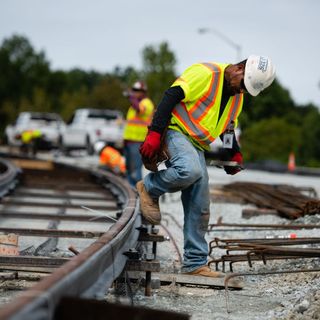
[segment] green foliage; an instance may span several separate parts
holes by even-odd
[[[294,103],[290,96],[288,91],[281,86],[277,80],[275,80],[272,85],[256,97],[253,97],[246,93],[245,100],[245,104],[241,116],[244,117],[244,121],[241,119],[241,125],[244,130],[247,126],[251,126],[251,123],[257,121],[271,117],[286,117],[288,114],[294,107]]]
[[[124,90],[129,88],[134,82],[141,78],[142,78],[142,73],[130,66],[125,68],[122,68],[118,66],[114,69],[113,74],[116,78],[120,80],[120,81],[123,85],[123,88]]]
[[[97,108],[102,108],[115,109],[120,110],[124,112],[128,108],[128,103],[127,99],[122,94],[121,82],[117,79],[113,77],[109,76],[103,79],[98,85],[96,85],[92,91],[92,94],[89,100],[89,104]]]
[[[0,68],[1,72],[0,79],[0,113],[1,119],[0,126],[0,130],[4,128],[7,123],[12,121],[17,115],[20,110],[27,107],[32,99],[39,96],[36,90],[45,90],[50,72],[49,68],[49,64],[46,60],[43,52],[36,53],[30,43],[25,37],[15,35],[10,38],[4,40],[0,48]]]
[[[143,71],[147,83],[149,88],[149,95],[157,105],[159,103],[166,89],[168,89],[176,77],[174,68],[176,63],[175,55],[169,48],[168,44],[165,42],[160,44],[157,49],[151,46],[145,47],[143,51],[143,65],[144,69]]]
[[[277,80],[268,88],[256,97],[246,96],[243,111],[239,120],[242,129],[241,142],[243,151],[247,161],[267,160],[275,160],[283,162],[287,162],[289,152],[294,151],[298,165],[315,165],[320,166],[320,152],[319,154],[320,144],[319,140],[320,132],[318,124],[320,115],[319,109],[312,105],[300,106],[295,105],[287,90],[283,88]]]
[[[297,152],[300,143],[301,137],[299,128],[298,127],[288,123],[284,118],[269,118],[255,123],[242,133],[241,140],[242,150],[246,161],[253,161],[269,159],[277,160],[287,164],[289,152]]]
[[[131,66],[114,68],[113,72],[105,74],[94,71],[86,71],[79,69],[73,69],[68,71],[58,70],[50,70],[50,66],[43,51],[36,52],[26,37],[17,35],[4,40],[0,47],[0,133],[7,124],[14,121],[20,111],[44,111],[60,113],[64,119],[68,120],[76,109],[83,107],[105,108],[121,110],[125,113],[130,104],[123,95],[123,91],[130,87],[136,80],[141,79],[147,82],[149,95],[157,106],[163,94],[176,78],[175,70],[176,58],[166,41],[156,46],[147,45],[142,52],[143,66],[142,70],[138,70]],[[320,116],[319,109],[312,105],[299,106],[295,104],[288,91],[276,80],[269,88],[256,97],[246,95],[243,110],[239,120],[242,131],[241,142],[242,148],[246,161],[252,161],[272,159],[286,163],[290,152],[294,151],[296,155],[296,160],[299,165],[320,166]]]
[[[83,86],[76,91],[72,92],[64,92],[61,97],[61,103],[63,107],[62,108],[60,114],[65,121],[69,120],[76,109],[81,107],[88,106],[89,106],[89,96],[88,89],[84,86]]]
[[[302,137],[298,155],[301,160],[301,164],[308,166],[320,166],[320,125],[319,127],[320,119],[320,114],[317,108],[313,106],[308,106],[308,112],[303,119],[303,122],[301,127]]]
[[[18,35],[14,35],[11,39],[5,39],[0,49],[0,68],[1,72],[0,89],[0,99],[10,99],[18,102],[22,96],[30,99],[33,95],[34,87],[44,88],[47,84],[49,73],[49,64],[46,60],[43,52],[36,53],[27,39]]]

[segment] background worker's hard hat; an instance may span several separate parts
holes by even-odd
[[[275,68],[272,62],[268,57],[264,56],[254,55],[250,55],[247,60],[245,68],[244,79],[244,83],[246,88],[250,95],[256,96],[262,91],[271,85],[271,84],[275,78]]]
[[[95,153],[99,155],[106,145],[106,143],[102,141],[97,141],[94,145],[94,149]]]
[[[147,85],[142,81],[136,81],[132,86],[132,90],[139,91],[145,91],[143,92],[147,91]]]

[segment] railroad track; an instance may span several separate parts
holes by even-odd
[[[139,235],[138,228],[141,224],[136,195],[125,180],[98,168],[87,170],[47,161],[16,159],[12,162],[0,159],[0,166],[0,254],[0,282],[0,305],[0,319],[51,319],[61,298],[68,296],[75,297],[96,298],[103,297],[107,289],[121,273],[126,263],[127,257],[123,254],[136,246]]]

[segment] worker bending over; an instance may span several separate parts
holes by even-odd
[[[94,149],[95,147],[95,151],[99,156],[99,165],[104,168],[111,171],[112,172],[119,175],[125,176],[126,172],[125,160],[124,158],[118,150],[112,147],[101,141],[99,141],[95,144]]]
[[[182,273],[214,277],[224,276],[219,272],[212,271],[207,265],[208,247],[205,237],[209,221],[210,211],[208,176],[204,154],[214,140],[220,137],[227,151],[229,161],[236,162],[237,166],[224,166],[226,173],[232,175],[239,172],[243,164],[243,158],[234,133],[243,104],[244,92],[256,97],[263,90],[271,85],[275,77],[275,69],[271,61],[267,56],[251,55],[248,59],[236,64],[228,64],[215,62],[201,63],[194,64],[187,68],[165,93],[155,113],[146,138],[140,149],[141,154],[146,162],[156,162],[162,152],[164,140],[169,158],[166,162],[167,169],[149,173],[143,180],[137,183],[137,188],[140,198],[141,211],[144,218],[153,224],[160,224],[161,218],[158,200],[162,194],[180,191],[184,213],[184,251]]]
[[[33,156],[37,156],[36,155],[40,146],[43,135],[40,129],[31,129],[29,130],[25,130],[20,133],[16,138],[21,140],[21,145],[20,149],[23,154],[29,154]]]

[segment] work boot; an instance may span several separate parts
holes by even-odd
[[[214,271],[208,266],[203,266],[190,272],[189,272],[183,274],[197,276],[202,276],[214,278],[218,278],[222,279],[225,278],[226,274],[218,271]],[[228,287],[233,287],[239,289],[240,289],[244,286],[244,282],[243,281],[239,279],[231,278],[228,282]]]
[[[216,278],[224,278],[225,276],[225,274],[221,272],[217,271],[213,271],[209,266],[205,265],[205,266],[200,267],[190,272],[185,273],[185,274],[190,275],[198,276],[202,276]]]
[[[161,220],[161,215],[159,206],[158,199],[153,199],[148,193],[145,188],[142,180],[138,182],[137,182],[136,186],[140,199],[140,206],[141,212],[144,218],[150,223],[154,225],[159,225]]]

